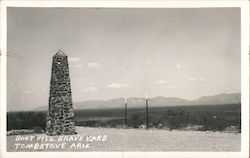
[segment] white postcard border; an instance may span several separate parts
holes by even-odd
[[[249,59],[249,8],[249,3],[247,0],[231,1],[227,1],[223,0],[219,1],[99,1],[95,0],[91,1],[41,1],[37,0],[33,1],[7,1],[3,0],[1,3],[1,61],[1,94],[1,104],[0,108],[1,112],[1,123],[0,121],[1,129],[1,157],[40,157],[95,157],[157,157],[189,157],[196,158],[205,157],[209,158],[214,157],[248,157],[249,151]],[[6,70],[7,62],[7,16],[7,7],[62,7],[93,8],[99,7],[112,8],[188,8],[231,7],[241,7],[241,72],[242,116],[241,152],[6,152],[6,108],[7,102],[6,97],[6,78],[7,68]]]

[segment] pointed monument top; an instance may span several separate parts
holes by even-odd
[[[60,48],[55,55],[58,56],[66,56],[65,52],[63,52]]]

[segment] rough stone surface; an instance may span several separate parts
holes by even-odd
[[[53,56],[52,64],[52,68],[50,86],[49,107],[47,114],[46,127],[46,134],[51,136],[54,135],[67,135],[76,134],[75,124],[74,119],[74,114],[72,100],[70,81],[68,63],[66,54],[60,50]]]

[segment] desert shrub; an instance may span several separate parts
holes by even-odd
[[[191,120],[191,115],[188,113],[182,110],[172,111],[174,110],[167,110],[165,113],[160,119],[164,126],[168,126],[167,127],[172,130],[175,129],[180,129],[185,127],[189,125],[190,124],[189,120]]]
[[[97,127],[98,125],[98,121],[96,120],[88,120],[84,121],[76,121],[75,124],[76,126],[80,126],[93,127]]]
[[[124,124],[124,119],[111,119],[107,121],[106,124],[107,124],[111,127],[116,127]]]
[[[145,123],[145,117],[142,116],[138,114],[134,114],[129,118],[128,123],[128,125],[134,128],[137,128],[141,125]]]
[[[186,110],[180,109],[169,109],[162,112],[157,115],[153,113],[149,113],[149,128],[160,128],[173,130],[176,129],[184,130],[188,129],[217,131],[224,131],[227,127],[234,126],[240,131],[241,126],[240,125],[240,117],[232,117],[230,114],[228,119],[226,115],[216,114],[215,112],[202,113],[198,111],[196,112],[190,112]],[[124,118],[114,118],[112,119],[105,119],[80,121],[80,122],[76,120],[76,126],[102,127],[106,127],[107,128],[112,127],[119,128],[124,127]],[[145,113],[141,112],[135,112],[130,114],[128,118],[128,127],[137,128],[141,127],[141,125],[146,125]],[[215,114],[220,117],[214,117]]]
[[[240,106],[232,105],[219,105],[214,106],[208,105],[210,106],[193,106],[154,108],[150,108],[149,113],[149,124],[150,128],[175,129],[191,129],[190,127],[200,130],[221,131],[225,130],[229,127],[233,126],[237,128],[240,133],[241,129],[241,111]],[[114,109],[114,111],[109,109],[103,110],[85,110],[75,111],[75,121],[76,126],[100,127],[104,127],[108,128],[111,127],[120,128],[124,127],[124,109]],[[46,125],[46,112],[7,112],[7,127],[8,131],[18,129],[22,129],[33,130],[37,132],[40,132],[45,129]],[[128,126],[134,128],[138,128],[142,125],[146,125],[146,120],[145,109],[129,109],[128,114]]]
[[[34,126],[33,132],[36,133],[44,133],[44,130],[39,126],[35,127]]]
[[[124,124],[124,119],[110,119],[108,120],[91,120],[77,121],[76,119],[75,125],[78,126],[93,127],[116,127],[120,125]]]
[[[44,112],[8,112],[7,115],[7,130],[20,129],[30,129],[39,128],[43,130],[45,130],[46,126],[46,113]]]
[[[229,127],[227,120],[226,120],[222,117],[209,117],[203,116],[205,117],[202,117],[200,124],[204,127],[199,130],[203,130],[217,131],[221,131],[225,130],[228,125]]]

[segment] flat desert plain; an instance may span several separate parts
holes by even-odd
[[[206,132],[196,131],[173,131],[154,129],[144,130],[146,129],[128,129],[106,128],[77,127],[78,135],[64,136],[48,136],[44,134],[22,135],[17,135],[7,136],[7,151],[11,152],[18,151],[87,151],[240,151],[241,134],[239,133]]]

